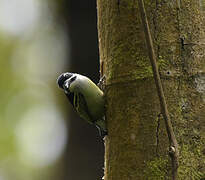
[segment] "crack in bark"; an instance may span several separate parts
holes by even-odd
[[[118,11],[120,14],[120,0],[117,0],[117,3]]]
[[[181,2],[180,0],[176,0],[176,4],[177,18],[177,23],[178,35],[180,46],[180,54],[179,58],[180,56],[181,66],[181,70],[184,74],[188,74],[187,70],[185,66],[185,58],[184,53],[185,49],[185,45],[188,45],[184,42],[185,38],[182,33],[182,30],[180,20],[181,19],[180,16],[181,8],[180,6]]]

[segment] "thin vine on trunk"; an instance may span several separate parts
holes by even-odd
[[[147,18],[143,0],[138,0],[139,9],[144,30],[147,47],[148,52],[150,61],[152,66],[153,73],[158,94],[160,103],[161,109],[162,114],[165,121],[166,129],[169,141],[169,145],[170,145],[169,149],[169,153],[172,161],[172,176],[173,180],[176,180],[177,178],[177,171],[179,164],[179,154],[178,145],[173,129],[172,124],[170,119],[166,101],[163,88],[162,89],[162,85],[159,73],[158,67],[156,61],[156,56],[155,54],[152,40],[149,26]]]

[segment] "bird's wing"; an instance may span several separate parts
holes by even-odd
[[[94,120],[91,115],[88,109],[88,107],[86,101],[84,97],[81,93],[75,93],[74,95],[74,99],[73,103],[74,107],[81,117],[86,120],[90,123],[92,124]]]

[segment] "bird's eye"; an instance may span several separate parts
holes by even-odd
[[[75,82],[76,76],[75,76],[70,79],[70,83],[72,83],[74,80]]]

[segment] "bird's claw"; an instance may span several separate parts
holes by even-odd
[[[97,85],[98,85],[99,89],[100,88],[103,92],[105,88],[106,77],[104,74],[100,79]]]

